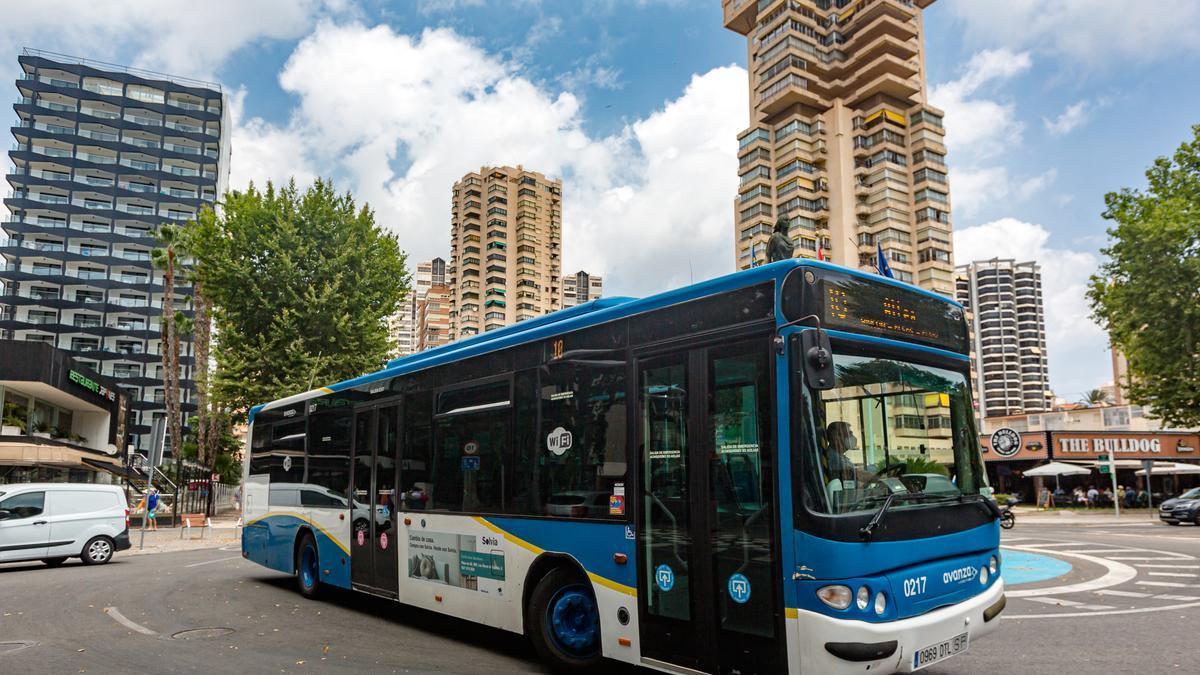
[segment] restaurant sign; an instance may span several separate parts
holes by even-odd
[[[69,380],[94,393],[110,401],[117,401],[117,392],[93,380],[82,373],[74,370],[70,370],[68,376]]]

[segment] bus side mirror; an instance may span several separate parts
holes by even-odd
[[[828,390],[834,387],[835,378],[830,341],[826,332],[818,328],[804,331],[800,333],[800,356],[808,385],[817,390]]]

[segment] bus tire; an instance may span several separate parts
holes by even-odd
[[[305,532],[299,541],[295,555],[295,566],[298,589],[301,595],[309,599],[317,599],[320,589],[320,565],[318,551],[315,540],[311,532]]]
[[[584,672],[596,666],[601,659],[600,618],[596,601],[590,584],[577,573],[562,566],[553,569],[541,578],[530,595],[526,611],[526,626],[529,637],[542,660],[556,672]]]

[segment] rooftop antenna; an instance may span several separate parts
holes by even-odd
[[[694,284],[694,276],[692,266],[692,261],[689,256],[689,284]]]

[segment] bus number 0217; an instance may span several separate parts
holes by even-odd
[[[926,588],[926,576],[914,577],[916,578],[905,579],[903,583],[903,590],[905,597],[910,597],[924,593]]]

